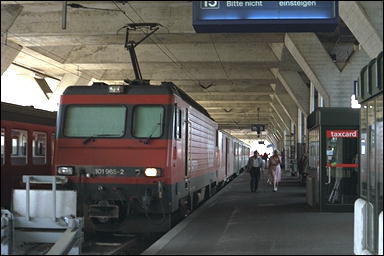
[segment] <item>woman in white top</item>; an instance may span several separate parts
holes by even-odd
[[[278,150],[274,150],[273,154],[269,159],[269,169],[272,175],[273,179],[273,187],[274,185],[273,191],[276,192],[278,187],[278,183],[280,182],[281,178],[281,169],[280,165],[281,163],[281,159],[278,154]]]

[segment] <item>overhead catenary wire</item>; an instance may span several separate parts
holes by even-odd
[[[229,81],[230,81],[233,86],[234,86],[234,83],[232,79],[230,79],[228,74],[221,59],[216,47],[216,46],[213,40],[212,41],[212,36],[210,36],[210,39],[212,43],[214,49],[219,61],[221,66],[223,70],[225,75]]]

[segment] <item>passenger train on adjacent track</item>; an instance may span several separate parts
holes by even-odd
[[[250,153],[249,146],[229,134],[218,129],[218,124],[211,118],[206,110],[171,82],[164,82],[158,86],[148,84],[111,86],[103,83],[95,83],[91,86],[70,86],[63,93],[58,114],[57,141],[55,160],[55,175],[66,175],[70,180],[69,188],[74,189],[78,192],[78,216],[84,216],[86,231],[133,233],[163,232],[168,230],[180,219],[217,191],[222,185],[239,173],[246,164]]]
[[[53,165],[53,158],[56,124],[56,112],[52,112],[34,108],[29,106],[21,106],[2,102],[1,105],[1,206],[10,209],[13,189],[22,188],[22,175],[50,175]]]

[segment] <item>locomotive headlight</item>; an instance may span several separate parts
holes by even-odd
[[[58,167],[57,169],[57,173],[60,175],[66,175],[68,176],[73,175],[74,168],[72,167],[67,167],[61,166],[63,167]]]
[[[118,93],[123,93],[124,91],[124,86],[118,85],[110,85],[108,88],[109,93],[120,94]]]
[[[157,177],[161,176],[161,169],[155,168],[146,168],[144,172],[147,177]]]

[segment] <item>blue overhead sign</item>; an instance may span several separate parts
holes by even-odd
[[[334,31],[338,23],[338,1],[193,1],[193,26],[197,32],[209,32],[213,33],[230,32],[300,32]]]

